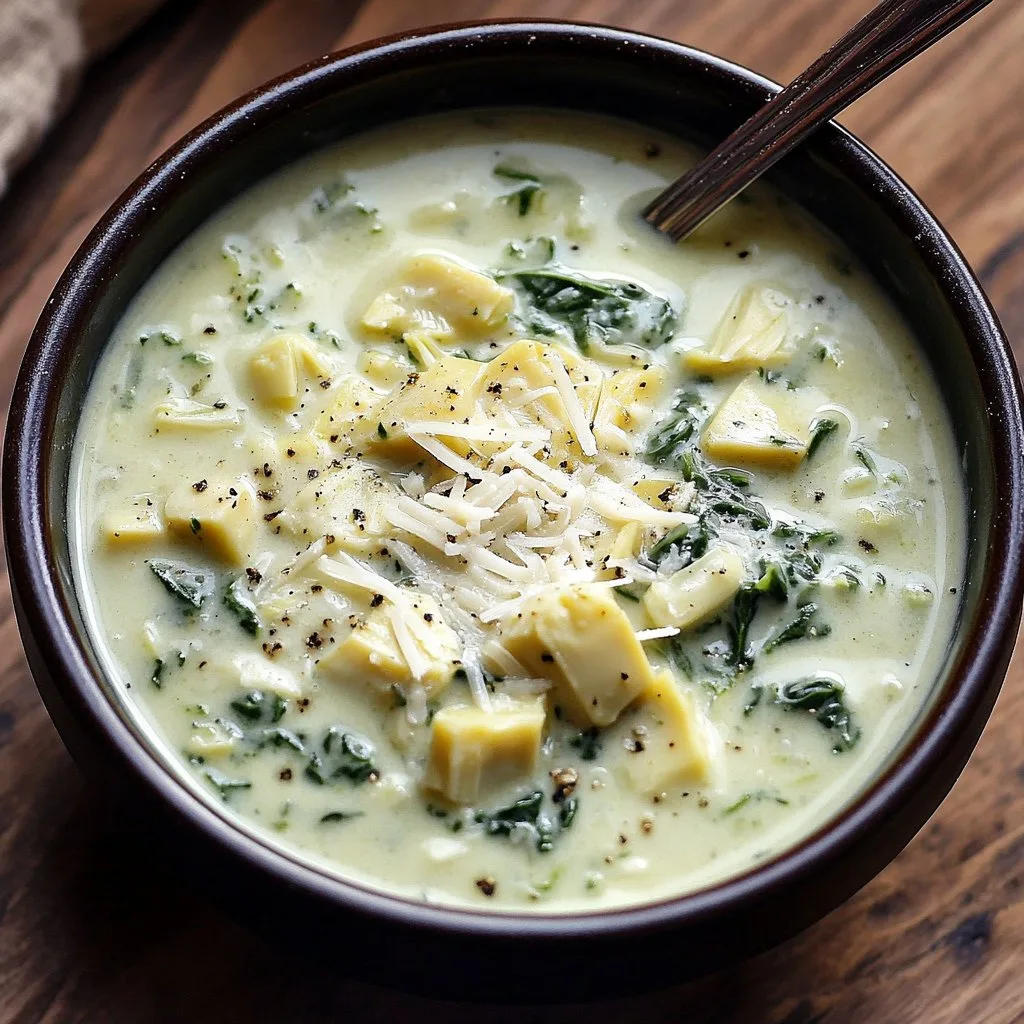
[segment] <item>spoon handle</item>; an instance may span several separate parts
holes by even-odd
[[[762,107],[692,169],[670,185],[641,212],[645,220],[677,242],[683,238],[807,137],[810,133],[895,70],[982,9],[992,0],[883,0],[826,52]]]

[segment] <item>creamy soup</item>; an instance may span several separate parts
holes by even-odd
[[[918,347],[872,283],[833,239],[772,191],[753,189],[679,247],[654,234],[638,217],[640,206],[693,159],[679,144],[621,124],[565,115],[489,112],[388,127],[315,154],[253,188],[204,224],[166,260],[126,311],[96,372],[78,436],[70,511],[79,587],[109,676],[184,782],[246,829],[353,880],[432,902],[523,911],[595,909],[665,898],[742,872],[799,841],[836,814],[882,767],[925,704],[944,659],[962,581],[964,502],[948,420]]]

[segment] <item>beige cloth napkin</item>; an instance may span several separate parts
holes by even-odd
[[[14,171],[27,158],[72,95],[85,61],[109,49],[159,4],[160,0],[0,0],[0,194],[5,190]]]

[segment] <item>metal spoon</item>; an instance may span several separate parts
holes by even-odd
[[[800,75],[762,107],[691,170],[672,183],[641,212],[645,220],[677,242],[682,239],[800,143],[809,134],[887,76],[989,4],[990,0],[883,0]]]

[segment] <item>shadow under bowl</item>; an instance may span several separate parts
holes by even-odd
[[[814,215],[856,254],[910,325],[945,397],[963,464],[970,520],[967,575],[956,630],[934,699],[876,779],[855,801],[800,844],[743,875],[689,895],[629,909],[562,916],[465,911],[416,903],[345,881],[237,828],[214,804],[201,802],[177,780],[103,677],[73,583],[67,524],[69,463],[80,413],[97,361],[124,308],[172,249],[224,203],[288,162],[352,134],[407,117],[471,107],[553,107],[617,116],[706,147],[720,140],[778,88],[748,70],[675,43],[607,28],[551,22],[475,24],[393,37],[318,60],[258,89],[210,118],[151,165],[122,195],[78,250],[47,303],[29,345],[14,393],[3,461],[3,523],[17,615],[34,678],[65,743],[86,772],[121,797],[184,871],[246,921],[304,955],[317,948],[342,971],[390,985],[474,998],[528,1001],[594,997],[673,984],[746,957],[793,935],[837,906],[892,860],[938,806],[967,761],[994,703],[1012,651],[1024,587],[1024,521],[1021,390],[1009,349],[981,289],[953,243],[907,186],[866,148],[834,124],[823,129],[770,173],[767,180]]]

